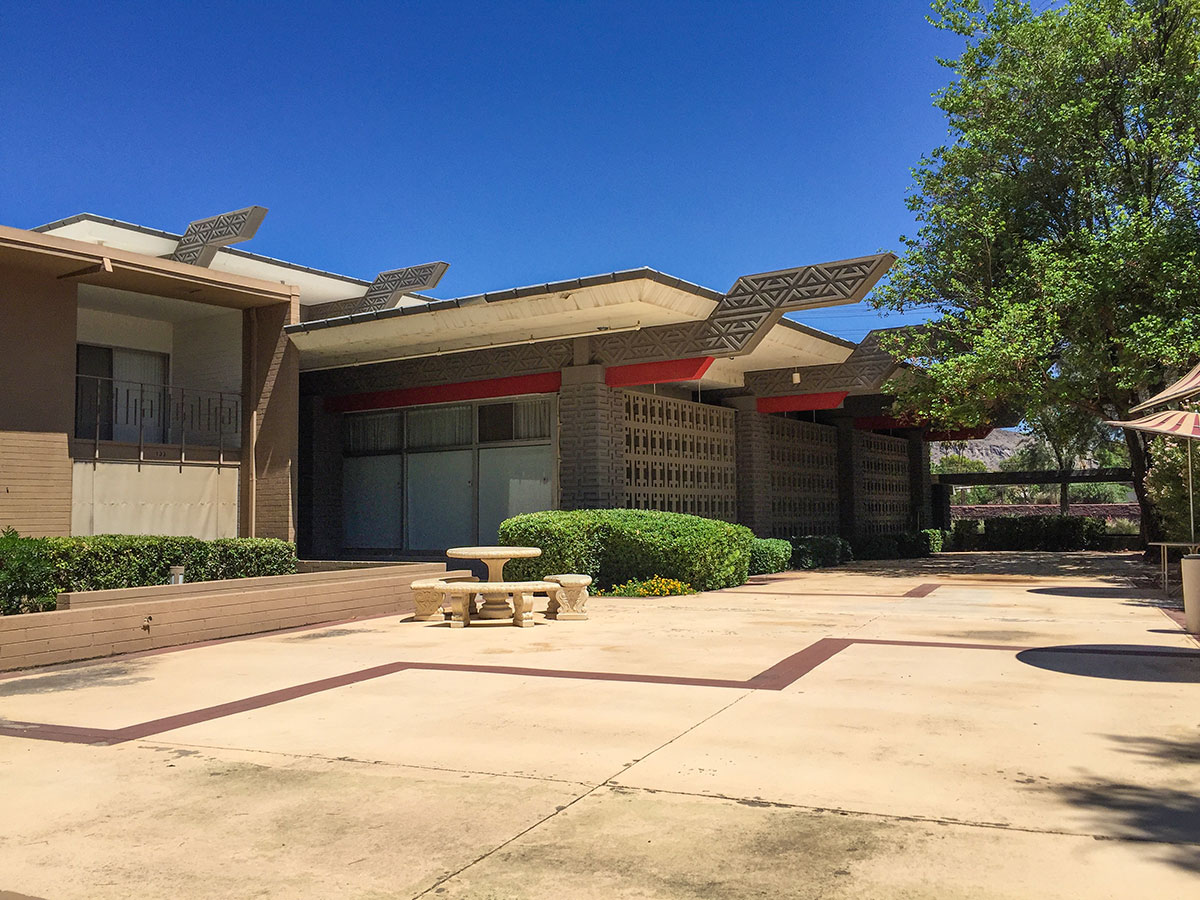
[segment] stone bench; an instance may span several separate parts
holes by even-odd
[[[561,585],[561,590],[550,596],[546,613],[546,617],[560,621],[587,620],[586,603],[589,595],[587,589],[592,583],[592,577],[585,575],[569,574],[547,576],[545,580]]]
[[[474,596],[502,597],[512,602],[512,624],[518,627],[528,627],[533,625],[532,611],[535,594],[543,594],[560,600],[561,585],[552,581],[508,582],[456,582],[438,581],[431,589],[450,602],[452,609],[451,628],[461,628],[470,624],[472,615],[476,614]]]
[[[478,582],[477,578],[464,571],[459,572],[449,572],[437,577],[418,580],[412,583],[415,610],[413,620],[419,622],[444,622],[443,607],[443,596],[435,589],[437,585],[445,583],[461,583]],[[473,594],[470,601],[472,614],[477,612]]]

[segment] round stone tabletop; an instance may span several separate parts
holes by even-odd
[[[482,546],[478,547],[461,547],[451,548],[445,552],[447,557],[459,559],[477,559],[481,560],[527,558],[540,556],[542,552],[540,548],[534,547],[506,546]]]

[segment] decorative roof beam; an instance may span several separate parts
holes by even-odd
[[[647,327],[636,331],[609,334],[592,338],[594,360],[607,365],[627,364],[679,358],[711,356],[729,358],[749,354],[785,313],[861,301],[895,261],[895,255],[885,253],[866,257],[743,276],[719,300],[711,314],[703,321]]]
[[[380,272],[363,296],[302,307],[302,317],[304,321],[321,320],[360,313],[375,312],[396,307],[403,296],[414,292],[435,288],[450,265],[446,262],[440,261]]]
[[[246,208],[191,222],[169,258],[175,261],[206,267],[210,265],[221,247],[248,240],[254,236],[268,211],[265,207],[252,206]]]
[[[751,371],[745,373],[745,385],[756,397],[779,397],[800,394],[842,392],[857,394],[877,393],[890,376],[899,369],[899,365],[880,345],[880,338],[891,329],[878,329],[870,332],[845,361],[836,364]]]

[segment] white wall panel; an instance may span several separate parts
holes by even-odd
[[[158,465],[111,462],[75,462],[73,466],[72,535],[121,533],[126,534],[187,535],[206,539],[237,536],[238,504],[238,467]]]

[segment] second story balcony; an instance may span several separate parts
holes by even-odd
[[[78,458],[118,457],[152,461],[168,459],[181,461],[237,462],[241,447],[241,396],[237,393],[199,389],[178,385],[147,383],[87,375],[76,375],[74,455]]]

